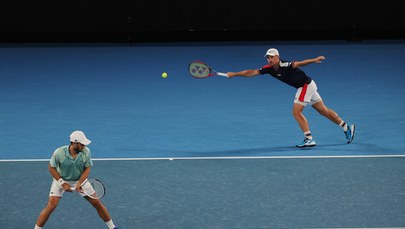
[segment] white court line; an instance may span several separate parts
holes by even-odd
[[[145,158],[92,158],[92,160],[97,161],[133,161],[156,160],[213,160],[236,159],[313,159],[344,158],[390,158],[405,157],[405,155],[398,154],[400,155],[344,155],[322,156],[240,156],[218,157],[167,157]],[[0,162],[39,162],[48,161],[51,159],[0,159]]]
[[[330,227],[325,228],[304,228],[307,229],[405,229],[405,227],[361,227],[359,228],[355,227],[357,228],[349,227],[350,228],[346,227]]]

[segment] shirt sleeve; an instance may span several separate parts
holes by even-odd
[[[263,74],[270,73],[270,69],[271,69],[270,65],[266,65],[260,68],[259,69],[259,73],[263,75]]]
[[[293,62],[289,61],[284,61],[280,60],[280,67],[291,68],[293,67],[293,64],[294,60]]]
[[[89,167],[93,166],[93,162],[92,161],[90,149],[86,147],[83,151],[85,156],[85,167]]]
[[[58,150],[55,150],[52,155],[50,160],[50,164],[52,168],[53,167],[56,168],[58,164],[60,157],[58,155]]]

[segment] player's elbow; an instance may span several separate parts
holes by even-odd
[[[252,77],[257,75],[261,73],[257,70],[249,70],[246,72],[246,76]]]

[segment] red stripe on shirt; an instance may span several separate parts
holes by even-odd
[[[299,99],[300,102],[304,102],[305,94],[306,96],[307,88],[308,84],[304,84],[302,88],[302,90],[300,94]]]

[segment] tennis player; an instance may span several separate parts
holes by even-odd
[[[41,229],[46,223],[52,213],[56,208],[65,191],[72,192],[71,187],[73,187],[95,208],[102,219],[107,225],[109,229],[118,229],[114,224],[107,209],[99,199],[93,199],[86,196],[81,192],[81,185],[87,178],[90,172],[90,169],[93,165],[89,148],[87,147],[91,142],[82,131],[77,130],[72,132],[70,136],[70,145],[63,146],[55,150],[48,165],[48,168],[53,180],[50,188],[49,199],[47,204],[40,214],[35,225],[35,229]],[[87,188],[93,189],[91,185]]]
[[[315,58],[302,60],[303,61],[285,61],[281,59],[278,50],[274,48],[269,48],[265,54],[268,64],[258,69],[246,70],[235,72],[226,72],[229,78],[237,76],[246,77],[252,77],[261,74],[269,74],[275,78],[297,89],[296,91],[293,108],[293,114],[300,128],[304,134],[304,140],[295,146],[299,148],[310,147],[316,146],[316,143],[313,137],[307,120],[303,113],[304,108],[309,104],[322,115],[341,127],[343,128],[347,143],[351,143],[353,140],[355,132],[355,125],[353,124],[349,125],[339,117],[339,115],[334,111],[326,106],[317,90],[317,86],[314,80],[299,68],[312,63],[320,63],[326,58],[323,56],[319,56]]]

